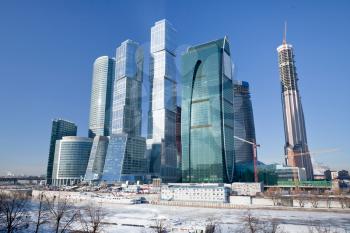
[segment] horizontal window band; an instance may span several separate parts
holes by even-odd
[[[202,128],[207,128],[212,127],[211,123],[210,125],[199,125],[191,126],[191,129]]]
[[[202,102],[209,101],[209,98],[207,98],[203,99],[194,100],[190,103],[194,104],[192,103],[197,103]]]

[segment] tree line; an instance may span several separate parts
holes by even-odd
[[[19,232],[31,232],[35,233],[44,232],[62,233],[66,232],[83,233],[98,233],[102,232],[102,221],[105,216],[103,209],[101,207],[94,204],[90,204],[77,208],[72,201],[65,197],[57,196],[49,197],[41,193],[36,201],[32,201],[31,196],[29,195],[17,192],[2,192],[0,194],[0,232],[14,233]]]

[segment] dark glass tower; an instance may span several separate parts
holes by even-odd
[[[281,87],[281,95],[284,121],[285,141],[284,151],[285,151],[287,165],[294,166],[306,169],[307,180],[313,180],[313,169],[307,142],[305,123],[302,105],[298,87],[298,76],[296,71],[293,46],[287,43],[284,36],[283,44],[277,48],[279,64]]]
[[[52,176],[54,159],[55,151],[56,141],[62,139],[62,137],[67,136],[76,136],[77,134],[77,127],[74,123],[61,119],[54,119],[52,122],[51,136],[50,143],[49,155],[47,167],[47,184],[50,185],[52,184]]]
[[[235,136],[246,140],[252,142],[256,141],[255,133],[255,129],[252,105],[251,98],[249,90],[249,83],[244,81],[234,81],[234,126]],[[235,138],[234,142],[235,152],[235,180],[245,182],[250,182],[254,181],[254,153],[252,145],[242,141]]]
[[[182,97],[181,128],[182,150],[182,182],[223,182],[228,183],[233,181],[234,171],[234,127],[233,94],[232,67],[230,53],[229,43],[226,37],[225,38],[189,48],[186,53],[182,56]]]

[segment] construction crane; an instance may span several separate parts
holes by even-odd
[[[251,146],[252,144],[253,150],[253,158],[254,164],[253,162],[254,166],[254,182],[258,182],[258,176],[257,159],[257,147],[260,147],[260,145],[254,142],[249,141],[245,139],[241,138],[237,136],[234,136],[234,138],[246,143],[250,144]]]

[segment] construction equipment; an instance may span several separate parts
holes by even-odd
[[[257,159],[257,147],[260,147],[260,145],[254,142],[249,141],[244,139],[237,136],[234,136],[234,138],[246,143],[251,144],[253,148],[253,153],[254,169],[254,182],[258,182],[258,176]]]

